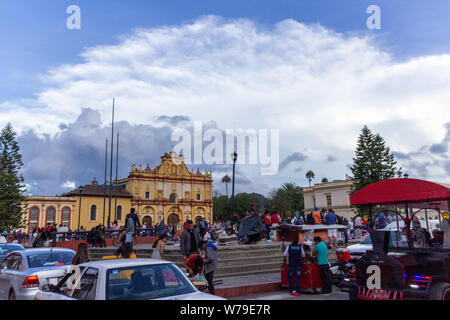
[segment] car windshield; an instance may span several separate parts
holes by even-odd
[[[372,243],[371,238],[369,233],[360,243],[361,244],[367,245],[371,245]],[[394,231],[390,231],[390,245],[393,245],[394,242],[396,242],[396,237],[397,233]]]
[[[24,250],[21,246],[13,245],[8,245],[6,246],[1,246],[0,249],[0,255],[7,255],[9,253],[14,252],[12,251]]]
[[[106,286],[106,300],[144,300],[161,298],[196,292],[196,290],[192,283],[191,283],[174,264],[159,264],[155,265],[135,266],[123,268],[112,269],[108,270]]]
[[[40,253],[28,254],[27,257],[28,264],[30,268],[36,268],[48,266],[65,265],[71,265],[73,258],[75,254],[71,252],[44,252]]]

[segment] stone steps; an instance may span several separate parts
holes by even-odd
[[[262,245],[244,245],[240,246],[234,245],[218,247],[218,267],[215,272],[215,279],[261,274],[276,273],[280,272],[282,260],[282,254],[279,243],[273,243]],[[165,251],[165,258],[178,266],[184,271],[183,265],[183,258],[178,247],[168,247]],[[113,255],[117,248],[89,248],[89,255],[91,260],[101,260],[102,256]],[[134,251],[138,258],[151,258],[153,248],[136,248]]]
[[[254,270],[245,272],[229,273],[225,274],[215,273],[214,275],[214,279],[221,279],[235,277],[239,277],[251,275],[270,274],[276,273],[280,273],[281,267],[279,267],[274,269],[258,270]]]

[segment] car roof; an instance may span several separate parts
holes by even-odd
[[[74,253],[75,255],[75,251],[71,249],[65,248],[58,248],[54,247],[56,248],[37,248],[27,249],[23,252],[26,256],[28,254],[39,253],[58,252],[67,252]]]
[[[23,247],[24,246],[18,243],[3,243],[5,244],[0,244],[0,247],[15,246],[22,247],[20,248],[26,249]]]
[[[439,224],[439,220],[436,220],[432,219],[434,220],[428,220],[428,223],[430,227],[432,227],[437,228],[437,224]],[[386,226],[384,229],[397,229],[397,222],[395,221]],[[419,220],[421,225],[421,227],[426,227],[426,221],[424,220]],[[399,226],[402,227],[404,226],[404,222],[403,220],[399,220]],[[411,228],[413,224],[411,221]]]
[[[120,259],[102,260],[87,262],[79,265],[81,266],[110,269],[113,268],[120,268],[134,266],[148,265],[167,264],[172,264],[172,262],[164,260],[155,259],[135,258],[129,259]]]

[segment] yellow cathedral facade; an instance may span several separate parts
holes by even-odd
[[[181,226],[187,219],[197,221],[201,218],[212,221],[213,208],[212,193],[212,173],[207,171],[202,174],[198,169],[189,171],[184,162],[183,156],[172,152],[164,154],[161,158],[161,163],[153,169],[148,165],[144,168],[133,165],[127,177],[116,181],[111,189],[111,206],[109,198],[110,188],[99,185],[95,178],[90,184],[66,193],[59,197],[35,196],[28,196],[28,206],[26,211],[27,229],[29,230],[35,227],[42,227],[50,223],[67,226],[72,230],[78,230],[81,226],[88,230],[100,224],[106,225],[109,216],[111,222],[117,220],[120,225],[125,225],[125,216],[133,207],[140,218],[141,224],[153,225],[158,224],[164,219],[166,225]]]

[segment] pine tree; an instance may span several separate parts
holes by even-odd
[[[396,165],[397,163],[393,155],[390,151],[390,148],[386,146],[384,139],[378,134],[374,135],[367,126],[364,126],[358,139],[353,166],[350,169],[353,175],[353,193],[372,183],[382,180],[396,177],[401,177],[401,168],[397,169]]]
[[[24,179],[20,171],[23,164],[19,146],[15,138],[16,135],[11,125],[8,123],[5,128],[1,131],[0,138],[0,228],[11,228],[16,229],[24,226],[23,216],[26,204],[26,199],[23,194],[25,190],[25,186],[23,185]]]

